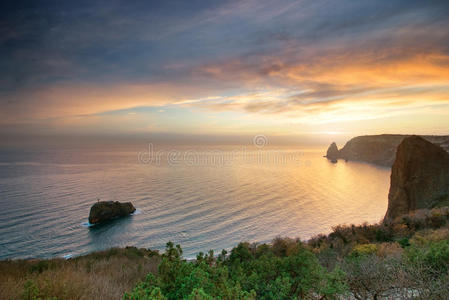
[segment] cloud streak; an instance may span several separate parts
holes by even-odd
[[[0,116],[2,124],[31,124],[35,122],[64,123],[78,116],[100,116],[105,113],[142,107],[177,108],[187,114],[233,113],[254,116],[275,116],[286,123],[322,124],[386,118],[401,115],[415,116],[418,123],[426,124],[429,114],[449,113],[449,19],[449,4],[445,1],[310,1],[258,1],[193,1],[188,4],[169,1],[163,3],[114,1],[110,2],[92,1],[75,5],[70,3],[32,4],[25,6],[2,4],[0,44]],[[172,126],[169,119],[159,119],[159,127]],[[137,126],[132,122],[125,126]],[[449,130],[447,121],[443,126]],[[110,117],[103,122],[112,122]]]

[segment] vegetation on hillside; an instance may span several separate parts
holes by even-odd
[[[157,273],[160,257],[157,252],[132,247],[114,248],[67,260],[59,258],[44,260],[12,260],[0,261],[0,299],[16,300],[21,299],[31,300],[68,299],[121,299],[125,291],[130,290],[149,273]]]
[[[362,299],[446,299],[449,288],[449,207],[430,210],[424,210],[398,218],[390,223],[336,226],[330,234],[317,236],[307,241],[287,238],[275,238],[271,244],[241,243],[228,253],[224,251],[218,255],[200,253],[195,261],[183,260],[181,247],[169,242],[164,253],[130,247],[123,249],[114,249],[68,260],[57,259],[47,260],[0,261],[0,299],[120,299],[132,300],[145,299]]]
[[[191,262],[182,259],[182,248],[168,242],[157,275],[150,275],[131,292],[125,294],[125,300],[152,299],[333,299],[340,298],[371,299],[393,298],[410,299],[446,299],[449,288],[449,230],[446,226],[449,215],[449,209],[436,209],[431,211],[420,211],[413,215],[405,216],[389,223],[374,225],[365,224],[358,226],[336,226],[331,234],[318,236],[306,242],[285,238],[277,238],[270,244],[257,244],[241,243],[228,254],[224,252],[216,257],[212,251],[207,254],[200,253],[195,261]]]

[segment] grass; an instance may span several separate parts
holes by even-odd
[[[62,259],[38,260],[20,260],[0,261],[0,299],[122,299],[124,293],[132,288],[149,273],[157,274],[157,268],[160,261],[160,257],[157,252],[131,247],[125,248],[114,248],[67,260]]]

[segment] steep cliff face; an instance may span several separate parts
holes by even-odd
[[[333,142],[329,147],[327,151],[326,156],[328,159],[333,160],[333,161],[338,159],[339,157],[339,151],[337,146],[335,142]]]
[[[449,200],[449,154],[440,147],[418,136],[411,136],[404,139],[397,148],[395,160],[392,167],[390,188],[388,198],[388,209],[384,220],[393,219],[396,217],[410,212],[416,209],[429,208],[444,204]]]

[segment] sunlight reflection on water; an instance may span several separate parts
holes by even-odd
[[[306,238],[316,234],[329,232],[332,226],[342,223],[378,222],[386,212],[389,181],[389,169],[356,162],[340,162],[333,164],[322,157],[323,151],[294,150],[278,152],[254,152],[253,156],[234,150],[233,159],[219,165],[178,163],[142,164],[137,161],[135,152],[122,152],[84,153],[77,164],[77,155],[72,153],[69,159],[59,160],[54,152],[50,158],[42,154],[36,157],[29,156],[23,163],[3,164],[0,172],[0,258],[49,257],[68,255],[78,255],[115,246],[131,245],[162,250],[169,239],[182,245],[186,257],[193,257],[200,251],[206,251],[212,248],[216,251],[234,246],[241,240],[266,242],[279,235]],[[88,227],[87,219],[90,207],[98,198],[102,200],[131,201],[138,209],[133,215],[101,226]],[[204,152],[198,152],[199,159],[208,160]],[[257,156],[265,155],[271,159],[259,160]],[[287,154],[297,159],[285,159]]]

